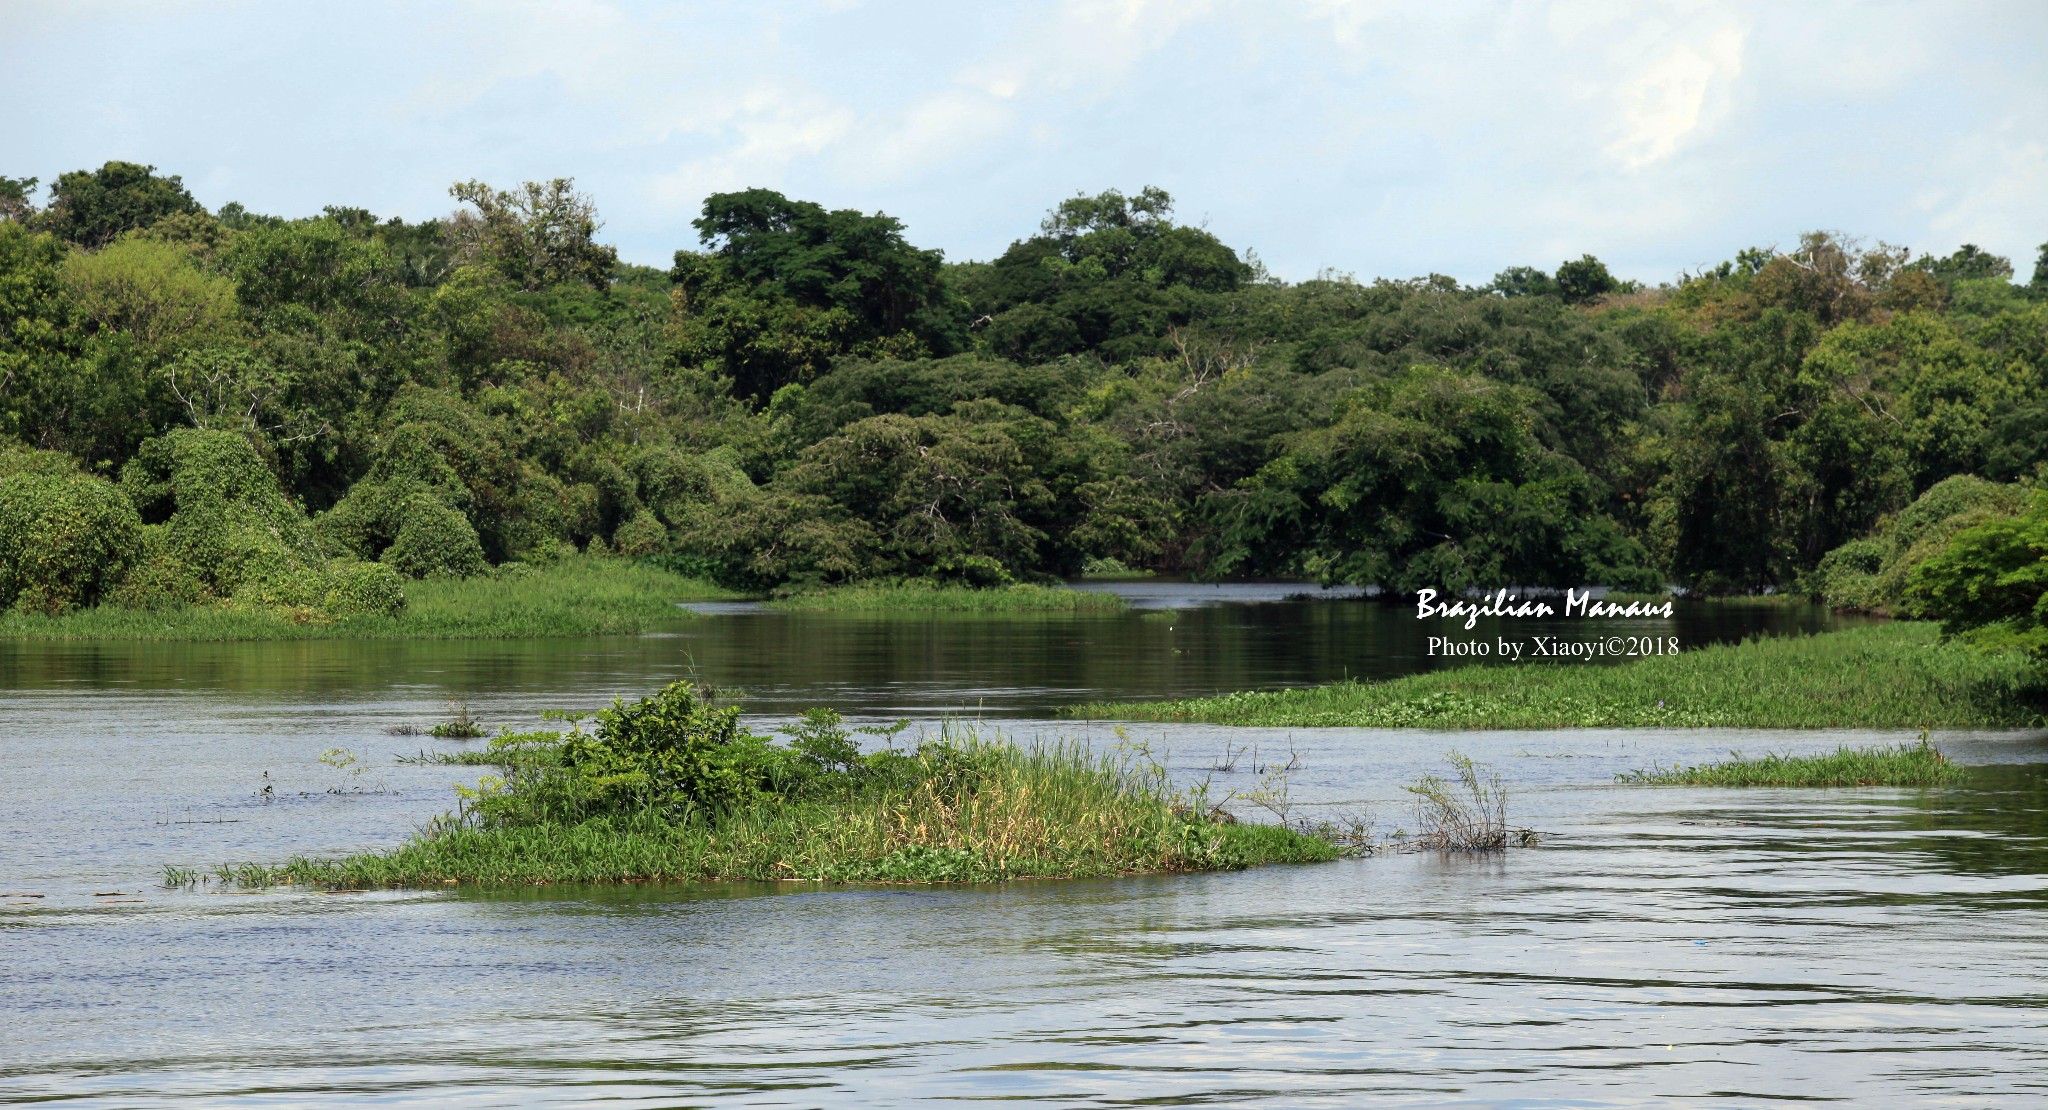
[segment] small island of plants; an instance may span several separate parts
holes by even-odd
[[[1924,731],[1918,743],[1860,748],[1840,747],[1831,752],[1801,757],[1774,753],[1751,759],[1732,752],[1730,760],[1692,766],[1638,770],[1616,776],[1618,781],[1631,784],[1751,787],[1824,787],[1889,786],[1918,787],[1952,785],[1966,778],[1967,771],[1933,747]]]
[[[597,714],[595,728],[499,735],[489,747],[504,773],[459,790],[463,805],[394,850],[330,859],[294,858],[280,865],[223,866],[219,877],[243,885],[297,884],[349,888],[487,884],[720,880],[939,882],[1201,871],[1337,858],[1341,850],[1329,838],[1295,828],[1234,822],[1210,807],[1201,794],[1175,790],[1157,763],[1129,754],[1097,755],[1076,742],[1024,747],[945,731],[910,751],[892,747],[865,753],[835,712],[814,709],[780,745],[743,727],[738,707],[719,705],[686,681],[634,703],[619,702]]]
[[[2048,673],[2024,652],[1989,650],[1943,638],[1932,623],[1901,621],[1805,637],[1763,638],[1616,664],[1578,663],[1464,666],[1373,683],[1355,682],[1149,703],[1101,703],[1074,707],[1070,714],[1092,718],[1208,722],[1247,726],[1474,729],[1701,727],[1793,728],[2026,727],[2041,721],[2048,698]]]

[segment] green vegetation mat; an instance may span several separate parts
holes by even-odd
[[[1856,749],[1842,747],[1831,753],[1811,756],[1769,755],[1747,759],[1734,752],[1728,761],[1678,768],[1638,771],[1616,776],[1619,782],[1658,785],[1839,787],[1844,786],[1935,786],[1960,782],[1968,773],[1929,744],[1923,736],[1921,743]]]
[[[251,606],[198,606],[168,610],[130,610],[107,604],[51,617],[11,610],[0,614],[0,638],[206,641],[338,638],[391,639],[515,638],[639,633],[692,618],[674,602],[736,596],[706,583],[621,559],[575,558],[539,570],[468,579],[428,579],[404,583],[405,605],[397,616],[362,615],[328,619],[297,620],[291,611]]]
[[[840,612],[963,612],[986,613],[1063,611],[1070,612],[1119,612],[1128,607],[1122,598],[1108,592],[1029,585],[1018,585],[996,588],[975,588],[929,584],[905,584],[897,585],[854,585],[797,594],[771,602],[774,607],[794,611]]]
[[[1344,727],[1474,729],[1601,727],[2023,727],[2041,722],[2048,699],[2048,672],[2019,653],[1991,653],[1939,639],[1936,625],[1920,622],[1897,622],[1806,637],[1757,639],[1620,664],[1534,664],[1462,667],[1375,683],[1340,683],[1305,689],[1237,693],[1167,702],[1090,704],[1069,709],[1072,716],[1282,727]]]
[[[1211,870],[1265,863],[1329,861],[1340,850],[1325,836],[1290,828],[1217,821],[1202,795],[1173,789],[1164,768],[1140,751],[1096,755],[1077,742],[1026,747],[946,732],[910,751],[893,748],[863,754],[832,712],[815,710],[791,731],[791,744],[777,745],[740,727],[737,708],[713,706],[681,681],[646,699],[598,713],[597,730],[503,735],[491,743],[506,772],[461,790],[464,806],[390,852],[219,867],[220,881],[248,886],[287,883],[345,887],[727,879],[913,882],[975,881]],[[180,885],[197,880],[195,871],[172,867],[165,878]]]

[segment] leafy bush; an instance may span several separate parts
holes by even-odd
[[[2048,659],[2048,491],[2035,491],[2025,510],[2017,515],[1990,520],[1958,532],[1945,550],[1915,570],[1909,588],[1911,596],[1924,602],[1929,613],[1943,620],[1946,633],[1970,632],[1980,643],[2024,649],[2039,659]]]
[[[1811,592],[1829,605],[1839,609],[1863,611],[1878,608],[1877,578],[1890,547],[1888,541],[1875,538],[1861,538],[1847,543],[1824,556],[1812,574]]]
[[[325,563],[308,520],[281,493],[275,479],[248,441],[233,432],[179,429],[145,442],[122,471],[121,485],[144,520],[167,525],[159,558],[170,558],[187,568],[214,596],[241,596],[266,604],[315,605],[326,590]]]
[[[381,553],[380,560],[410,577],[419,578],[434,576],[468,577],[485,572],[488,568],[477,532],[462,514],[431,497],[416,497],[407,506],[403,520],[392,543]]]
[[[402,579],[395,569],[380,563],[348,561],[337,563],[332,569],[330,586],[323,600],[325,609],[337,617],[362,616],[378,616],[395,617],[404,609],[406,602]]]
[[[0,479],[0,604],[51,614],[95,603],[114,587],[142,551],[142,522],[130,503],[113,484],[80,473],[54,474],[38,469],[25,469]]]
[[[619,554],[631,556],[643,556],[658,553],[667,547],[668,533],[655,514],[643,508],[618,528],[614,535],[614,548]]]
[[[1850,541],[1824,555],[1807,580],[1807,591],[1835,608],[1912,617],[1931,616],[1924,599],[1907,588],[1916,569],[1948,549],[1954,536],[1979,524],[2007,516],[2019,508],[2024,496],[2019,487],[1990,482],[1973,476],[1957,475],[1936,483],[1874,535]]]
[[[142,525],[140,554],[108,597],[114,604],[129,609],[159,611],[174,610],[213,600],[215,596],[198,574],[182,561],[171,548],[168,525]]]

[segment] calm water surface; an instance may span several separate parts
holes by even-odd
[[[1052,721],[1052,707],[1084,698],[1171,695],[1429,667],[1408,617],[1358,601],[1297,602],[1151,586],[1146,611],[1117,617],[933,620],[718,613],[659,637],[521,644],[0,645],[0,1102],[119,1106],[874,1105],[1000,1101],[1030,1105],[1514,1106],[1763,1105],[1802,1099],[1873,1105],[2040,1106],[2048,1090],[2048,734],[1956,734],[1937,738],[1975,775],[1967,790],[1709,791],[1612,786],[1616,771],[1743,750],[1805,750],[1901,737],[1871,733],[1612,732],[1436,733],[1134,725],[1125,732],[1219,793],[1255,789],[1269,760],[1301,756],[1292,796],[1306,810],[1367,814],[1386,828],[1414,823],[1400,788],[1455,748],[1494,763],[1514,789],[1513,819],[1546,832],[1544,846],[1486,859],[1407,855],[1217,875],[947,889],[741,885],[355,894],[182,892],[157,886],[160,867],[388,847],[442,808],[473,769],[396,765],[391,754],[461,744],[387,734],[391,725],[432,723],[459,700],[491,725],[531,725],[538,710],[642,693],[683,672],[744,689],[768,719],[827,703],[865,720],[967,713],[1020,738],[1057,732],[1115,744],[1112,725]],[[1698,609],[1671,623],[1688,643],[1822,628],[1807,610]],[[335,746],[361,753],[371,769],[354,778],[318,761]]]

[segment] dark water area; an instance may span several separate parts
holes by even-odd
[[[1805,1099],[1861,1105],[2037,1106],[2048,1091],[2048,733],[1937,733],[1972,781],[1953,790],[1714,790],[1616,785],[1614,774],[1647,765],[1907,738],[1871,732],[1603,731],[1458,733],[1061,722],[1048,708],[1083,698],[1161,696],[1419,669],[1408,614],[1358,602],[1237,599],[1109,617],[917,619],[740,612],[705,617],[668,636],[511,644],[0,645],[0,1103],[91,1106],[891,1106],[999,1101],[1030,1106],[1753,1106]],[[1019,740],[1056,734],[1148,746],[1218,797],[1255,791],[1277,755],[1301,757],[1289,795],[1299,813],[1364,815],[1386,830],[1415,823],[1404,785],[1458,749],[1495,766],[1511,788],[1511,819],[1543,832],[1542,846],[1483,857],[1406,854],[1210,875],[935,888],[736,884],[353,893],[163,889],[160,868],[385,848],[452,803],[450,788],[481,769],[395,764],[392,754],[475,746],[386,731],[434,721],[460,700],[489,725],[532,727],[542,707],[584,707],[648,689],[694,666],[700,677],[746,688],[767,721],[818,703],[867,719],[968,712]],[[1809,610],[1733,606],[1687,618],[1686,642],[1815,631],[1829,620]],[[319,762],[334,747],[365,756],[361,776]]]
[[[657,635],[576,640],[484,641],[312,641],[250,644],[0,642],[0,689],[168,689],[233,693],[256,701],[321,692],[343,699],[410,691],[430,698],[497,699],[542,694],[562,708],[594,707],[684,675],[744,694],[751,709],[776,715],[827,704],[853,716],[961,712],[997,717],[1044,716],[1074,702],[1191,696],[1246,689],[1320,684],[1349,677],[1375,679],[1495,659],[1429,655],[1431,635],[1476,642],[1544,635],[1567,641],[1626,634],[1674,636],[1685,649],[1757,636],[1808,634],[1864,621],[1804,605],[1681,603],[1672,619],[1484,619],[1467,631],[1461,621],[1418,621],[1410,608],[1323,592],[1304,584],[1203,585],[1137,582],[1100,585],[1132,598],[1133,611],[1107,614],[892,614],[783,612],[748,602],[695,604],[700,617]]]

